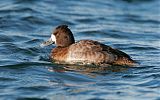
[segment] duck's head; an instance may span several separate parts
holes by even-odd
[[[48,38],[50,39],[46,41],[41,44],[41,46],[47,46],[51,44],[54,44],[59,47],[66,47],[74,43],[75,43],[74,37],[71,31],[68,27],[67,25],[61,25],[57,27],[56,27],[52,33],[50,38]]]

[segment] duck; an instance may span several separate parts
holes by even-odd
[[[42,47],[47,46],[55,43],[56,47],[52,49],[50,55],[50,59],[56,63],[63,64],[71,64],[90,65],[103,66],[114,65],[131,66],[135,65],[136,62],[127,54],[124,52],[117,49],[113,48],[109,46],[94,40],[82,40],[75,42],[75,40],[72,32],[68,27],[68,25],[60,25],[56,27],[51,34],[51,37],[46,41],[41,44]]]

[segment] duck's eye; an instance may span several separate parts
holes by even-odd
[[[57,35],[58,32],[55,32],[52,34]]]

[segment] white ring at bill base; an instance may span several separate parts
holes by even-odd
[[[56,45],[56,38],[54,34],[51,35],[51,39],[54,43],[55,42]]]

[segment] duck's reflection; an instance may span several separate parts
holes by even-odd
[[[98,75],[105,75],[109,73],[110,72],[122,72],[127,70],[129,70],[127,69],[131,67],[123,66],[117,66],[113,65],[115,66],[111,65],[102,67],[91,65],[57,65],[54,67],[48,67],[48,70],[52,72],[66,72],[70,71],[79,73],[91,76],[92,77],[96,77]]]

